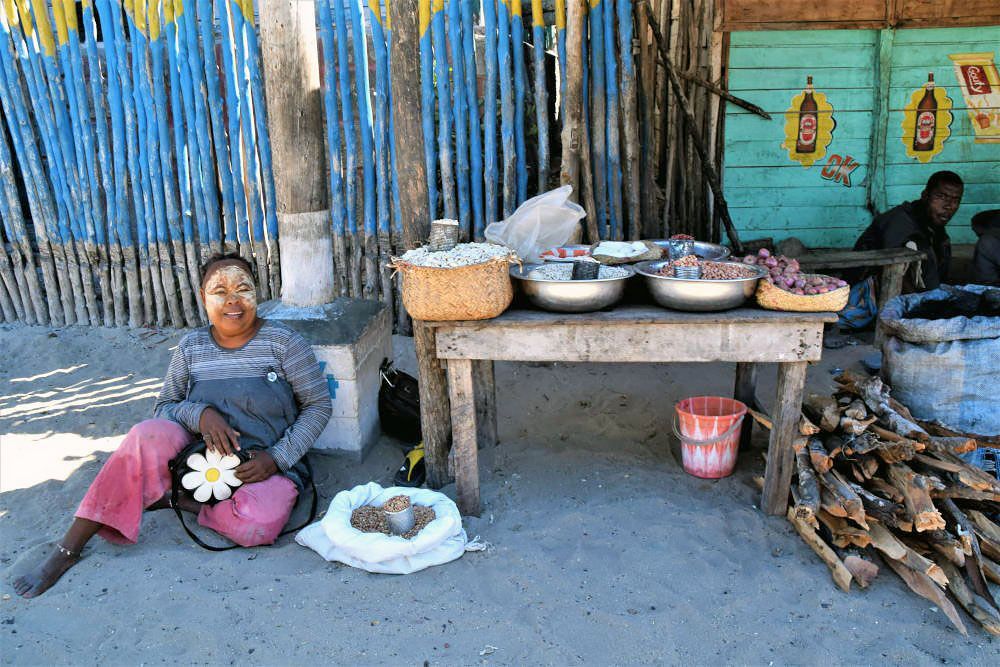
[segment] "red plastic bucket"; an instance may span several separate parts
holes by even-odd
[[[731,474],[736,464],[743,418],[747,412],[747,405],[734,399],[714,396],[688,397],[675,405],[677,421],[674,431],[682,443],[682,460],[684,471],[700,478],[721,478]]]

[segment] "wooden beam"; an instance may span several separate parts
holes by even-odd
[[[448,465],[448,455],[451,437],[451,410],[445,370],[436,353],[435,332],[434,328],[419,320],[414,320],[413,325],[414,342],[418,367],[418,376],[420,395],[421,426],[424,443],[428,486],[434,489],[440,488],[449,482]]]
[[[451,406],[451,416],[454,447],[454,469],[456,481],[456,502],[462,515],[480,516],[480,505],[477,434],[476,393],[471,360],[453,359],[448,362],[448,383]]]
[[[777,395],[773,415],[774,423],[770,438],[765,476],[765,486],[762,496],[762,507],[769,515],[785,515],[787,505],[792,472],[794,467],[794,456],[793,445],[801,409],[801,402],[808,363],[806,361],[779,364]]]

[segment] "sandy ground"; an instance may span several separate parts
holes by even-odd
[[[148,514],[138,546],[118,547],[94,539],[80,564],[43,597],[27,602],[12,594],[10,582],[61,536],[89,482],[132,423],[147,417],[178,332],[75,329],[53,330],[0,325],[0,661],[6,663],[515,664],[727,663],[750,664],[999,664],[1000,645],[969,621],[970,638],[961,637],[934,606],[910,593],[895,575],[884,571],[869,590],[844,594],[834,586],[825,568],[783,520],[762,515],[752,477],[763,472],[759,451],[745,452],[733,477],[711,483],[685,475],[670,430],[671,405],[682,396],[730,391],[732,365],[555,365],[497,364],[500,445],[481,452],[484,516],[466,520],[467,531],[492,543],[493,548],[411,576],[374,575],[326,561],[285,537],[278,546],[213,554],[192,545],[170,512]],[[334,457],[315,457],[323,507],[338,490],[372,480],[387,484],[402,455],[398,444],[385,438],[360,466]],[[869,347],[832,351],[808,373],[811,388],[830,390],[832,367],[851,367]],[[402,367],[414,368],[409,340],[395,339]],[[775,382],[773,369],[763,372],[759,394],[770,400]]]

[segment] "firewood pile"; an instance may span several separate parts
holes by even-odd
[[[835,379],[839,387],[833,396],[810,394],[803,402],[803,413],[796,442],[790,507],[786,516],[801,537],[827,565],[836,584],[847,593],[852,582],[865,589],[879,572],[878,557],[916,593],[939,607],[964,636],[968,633],[953,600],[988,632],[1000,636],[1000,612],[987,582],[1000,583],[1000,494],[1000,482],[986,472],[961,460],[957,455],[976,449],[977,441],[914,419],[905,406],[893,399],[880,379],[846,372]],[[769,418],[752,410],[755,419],[770,429]]]

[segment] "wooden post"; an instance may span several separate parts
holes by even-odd
[[[498,441],[494,362],[490,360],[474,360],[472,366],[475,389],[477,425],[477,438],[480,447],[496,445]]]
[[[421,128],[422,108],[418,14],[418,0],[396,0],[393,6],[393,24],[391,33],[393,61],[391,86],[392,90],[392,110],[396,148],[397,172],[406,176],[400,179],[400,206],[403,216],[403,243],[406,250],[418,246],[429,233],[428,189],[424,135]]]
[[[279,233],[281,239],[282,299],[294,305],[306,306],[327,303],[334,298],[333,256],[326,182],[326,166],[317,49],[315,3],[305,0],[266,0],[260,11],[261,51],[266,87],[267,121],[272,145]]]
[[[778,381],[775,404],[772,416],[773,422],[770,437],[761,506],[766,513],[773,515],[784,515],[786,511],[794,460],[793,442],[798,432],[798,427],[801,411],[801,403],[808,362],[788,362],[779,364]]]
[[[913,263],[896,263],[883,266],[879,282],[877,294],[877,307],[879,314],[888,301],[901,293],[904,276],[908,268]],[[876,320],[874,347],[880,351],[885,337],[881,324]]]
[[[449,482],[448,465],[448,456],[451,432],[451,416],[446,373],[441,361],[437,358],[435,330],[422,321],[414,320],[413,325],[414,342],[416,353],[420,394],[421,427],[424,444],[428,486],[432,488],[440,488]]]
[[[453,359],[448,362],[448,386],[451,403],[451,415],[455,453],[454,464],[456,483],[456,504],[463,515],[479,516],[480,512],[480,504],[478,462],[476,398],[476,385],[473,372],[473,361],[466,359]]]
[[[753,363],[736,363],[734,398],[744,403],[749,409],[759,409],[755,395],[757,379],[758,365]],[[748,413],[744,418],[742,428],[740,442],[740,448],[745,449],[751,444],[753,419]]]

